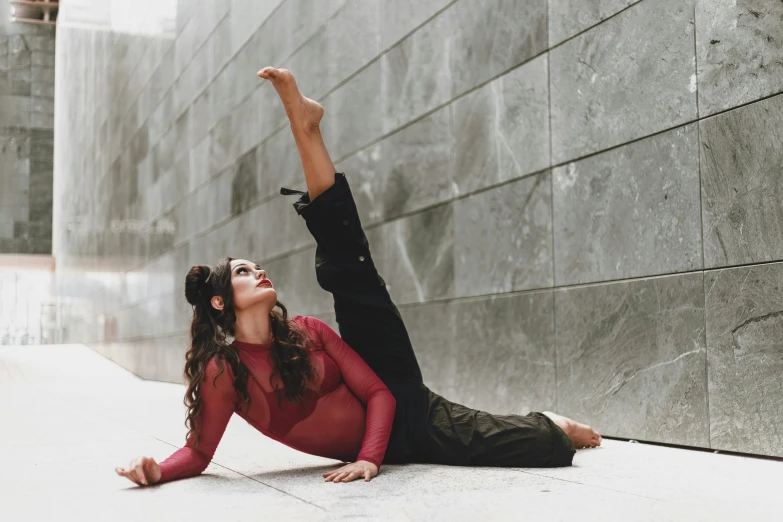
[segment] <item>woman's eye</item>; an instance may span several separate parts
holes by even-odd
[[[242,271],[246,271],[246,269],[244,268],[240,268],[237,272],[237,273],[241,273]]]

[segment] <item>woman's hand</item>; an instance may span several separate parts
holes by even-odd
[[[326,481],[341,482],[349,482],[363,476],[365,481],[368,481],[378,473],[378,467],[374,464],[365,460],[361,460],[348,464],[336,470],[322,474]]]
[[[127,469],[119,467],[115,467],[115,472],[119,475],[125,477],[139,485],[153,484],[159,481],[161,477],[161,472],[159,466],[152,457],[141,456],[133,459]]]

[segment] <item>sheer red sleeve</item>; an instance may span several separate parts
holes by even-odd
[[[200,393],[202,400],[202,410],[200,416],[196,418],[197,425],[202,426],[199,445],[195,446],[195,436],[193,432],[187,439],[184,447],[176,451],[159,465],[162,474],[159,483],[175,480],[197,475],[203,472],[211,461],[217,446],[235,409],[237,395],[234,386],[234,376],[230,366],[227,362],[223,361],[224,371],[218,375],[219,370],[214,356],[208,363],[205,370],[205,377],[200,386]]]
[[[396,400],[387,387],[360,356],[332,329],[325,322],[313,317],[307,317],[308,325],[316,332],[322,343],[325,351],[336,363],[348,388],[366,407],[365,433],[361,449],[356,459],[371,462],[380,468],[388,443],[395,414]]]

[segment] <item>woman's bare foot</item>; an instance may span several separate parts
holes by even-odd
[[[265,67],[257,73],[258,76],[271,81],[282,101],[287,115],[293,129],[306,131],[317,130],[324,111],[323,107],[315,101],[303,96],[299,90],[292,73],[286,69],[279,69],[272,67]]]
[[[599,434],[588,425],[580,423],[568,418],[549,411],[543,411],[542,413],[547,416],[567,434],[577,448],[598,447],[601,443],[603,437]]]

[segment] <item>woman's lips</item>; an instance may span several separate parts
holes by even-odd
[[[257,286],[267,286],[272,287],[272,285],[270,281],[265,279],[265,280],[260,281]]]

